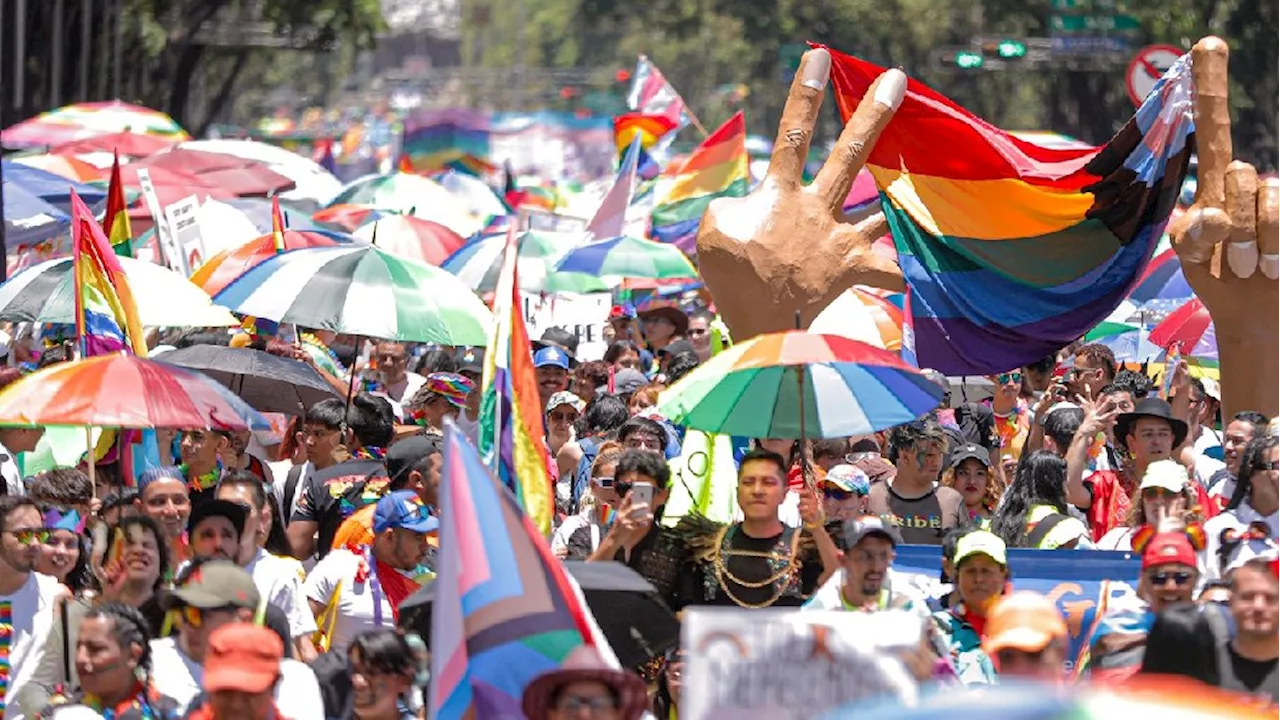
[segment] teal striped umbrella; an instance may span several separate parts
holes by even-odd
[[[431,342],[454,346],[486,346],[493,316],[473,292],[447,271],[367,245],[300,248],[274,255],[236,279],[218,294],[216,302],[244,315],[366,337],[411,342]]]
[[[618,276],[626,278],[675,279],[699,277],[697,271],[687,256],[676,245],[628,236],[619,236],[590,243],[571,250],[556,264],[556,270],[563,272],[583,273],[595,276]]]

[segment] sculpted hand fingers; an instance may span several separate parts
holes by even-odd
[[[775,141],[767,178],[778,183],[794,187],[800,185],[804,163],[808,154],[815,124],[829,78],[832,57],[826,49],[816,49],[805,53],[793,80]]]
[[[1226,211],[1231,223],[1226,255],[1227,262],[1232,272],[1239,278],[1247,278],[1253,275],[1258,266],[1259,253],[1256,222],[1257,210],[1258,177],[1253,165],[1234,160],[1227,168],[1225,181],[1226,201]]]
[[[1222,38],[1209,36],[1199,41],[1192,49],[1192,70],[1196,90],[1195,113],[1195,130],[1198,160],[1196,205],[1224,208],[1226,203],[1225,182],[1227,168],[1233,156],[1228,99],[1228,45]]]
[[[891,69],[882,74],[868,89],[843,131],[835,147],[816,177],[812,188],[822,196],[833,210],[838,211],[849,191],[855,177],[864,165],[868,155],[882,131],[887,125],[905,97],[907,82],[906,74],[898,69]]]
[[[1231,227],[1231,221],[1225,210],[1217,207],[1205,207],[1194,205],[1182,215],[1178,222],[1169,232],[1177,254],[1186,261],[1198,264],[1207,263],[1212,257],[1217,246],[1228,237]]]
[[[1275,281],[1280,274],[1280,179],[1268,178],[1258,189],[1256,211],[1256,223],[1257,243],[1260,254],[1260,268],[1264,276]]]

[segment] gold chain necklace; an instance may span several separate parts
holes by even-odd
[[[726,526],[718,532],[715,544],[716,550],[712,561],[717,581],[727,597],[738,606],[751,609],[758,609],[771,606],[785,594],[789,583],[778,584],[778,581],[789,576],[798,569],[797,554],[800,532],[793,532],[787,565],[763,581],[744,581],[729,570],[725,555],[769,559],[777,558],[777,553],[734,549],[726,552],[723,547],[725,538],[732,526]],[[767,601],[758,604],[745,601],[734,595],[726,579],[744,588],[758,589],[771,584],[775,585],[774,593]]]

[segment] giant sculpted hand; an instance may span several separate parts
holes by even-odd
[[[802,171],[829,76],[832,59],[826,50],[810,50],[802,59],[791,88],[765,180],[748,197],[713,200],[702,220],[697,240],[700,271],[734,339],[742,340],[761,333],[794,328],[797,310],[805,327],[838,295],[856,283],[900,291],[904,280],[896,263],[873,252],[872,243],[887,232],[887,222],[878,210],[860,217],[847,217],[841,206],[875,142],[904,98],[907,77],[899,70],[888,70],[873,83],[850,119],[830,157],[809,186],[802,184]]]
[[[1195,203],[1170,228],[1170,235],[1189,285],[1204,303],[1214,321],[1219,351],[1224,418],[1240,410],[1257,410],[1274,417],[1280,409],[1280,351],[1277,346],[1278,268],[1280,261],[1280,227],[1277,220],[1280,203],[1280,182],[1273,178],[1260,183],[1255,167],[1233,159],[1228,102],[1228,47],[1223,39],[1207,36],[1192,49],[1192,67],[1197,94],[1195,112],[1198,182]]]

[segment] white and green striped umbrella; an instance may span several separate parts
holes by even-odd
[[[619,278],[555,270],[556,263],[570,251],[581,244],[582,233],[565,233],[545,231],[525,231],[518,237],[517,266],[520,289],[529,292],[564,293],[586,293],[606,291],[619,282]],[[493,292],[496,287],[506,244],[506,232],[474,238],[455,252],[441,264],[442,268],[456,276],[468,287],[479,293]]]
[[[217,302],[246,315],[313,328],[373,338],[414,342],[431,342],[455,346],[483,346],[487,343],[492,314],[472,291],[448,272],[369,245],[304,248],[281,253],[254,267],[217,294]]]
[[[629,278],[673,279],[686,278],[697,278],[699,273],[677,245],[628,236],[619,236],[593,242],[572,249],[557,262],[556,269],[562,272],[582,273],[595,276],[619,276]]]

